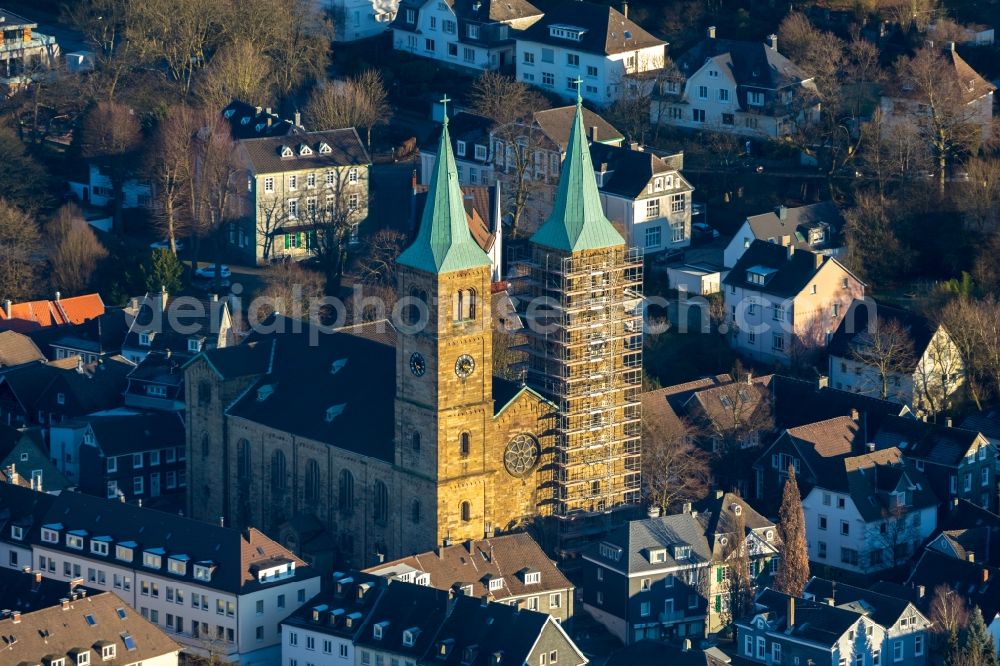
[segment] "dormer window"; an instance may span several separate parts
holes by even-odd
[[[690,558],[691,550],[690,546],[684,545],[677,545],[673,547],[673,553],[674,559],[679,560],[686,560]]]
[[[110,537],[105,536],[103,537],[99,537],[91,540],[91,553],[99,555],[107,556],[109,552],[109,546],[111,541]]]
[[[299,148],[299,156],[309,156],[313,154],[312,150],[308,145],[302,144]]]
[[[116,545],[115,554],[116,559],[126,562],[133,562],[133,553],[135,545],[134,542],[126,542],[121,544]]]
[[[500,590],[504,587],[504,582],[503,578],[491,578],[489,581],[488,587],[490,591],[495,591]]]
[[[373,625],[373,636],[376,640],[380,640],[383,638],[385,630],[390,624],[388,621],[383,621],[377,623]]]
[[[56,396],[56,400],[57,404],[62,405],[66,404],[65,403],[65,394],[61,392],[59,392]]]
[[[551,37],[566,39],[580,42],[586,30],[582,28],[560,24],[552,24],[549,29]]]
[[[607,542],[602,542],[599,547],[600,555],[605,558],[617,562],[620,558],[622,554],[622,548]]]
[[[540,584],[540,572],[527,572],[525,575],[524,581],[526,585],[535,584]]]
[[[23,527],[15,525],[11,526],[11,537],[16,540],[23,540]]]
[[[87,532],[78,530],[67,533],[66,538],[66,546],[78,550],[83,550],[84,538]]]
[[[201,351],[202,343],[201,339],[193,338],[188,340],[187,346],[189,352],[196,353]]]
[[[116,654],[116,648],[113,644],[111,645],[106,645],[101,648],[101,652],[102,660],[110,660],[115,658]]]
[[[739,516],[742,514],[742,509],[741,505],[734,503],[732,506],[732,508],[734,515]]]
[[[319,154],[329,154],[332,152],[332,148],[325,142],[321,142],[319,145]]]
[[[265,128],[265,124],[263,123],[257,123],[254,128],[256,133],[260,133]]]
[[[447,639],[440,642],[438,646],[437,653],[438,657],[443,659],[447,657],[450,653],[454,645],[454,639]]]
[[[154,334],[148,332],[144,332],[139,334],[139,344],[142,346],[150,346]]]
[[[149,568],[157,569],[161,568],[163,551],[162,549],[154,549],[143,552],[143,565]]]
[[[325,414],[325,419],[327,423],[333,422],[336,417],[340,415],[344,410],[347,404],[340,404],[328,407]]]
[[[421,630],[417,627],[413,627],[403,631],[402,644],[407,647],[413,647],[418,637]]]
[[[280,150],[280,154],[282,158],[290,158],[294,157],[294,152],[290,147],[286,146],[282,146]]]
[[[186,575],[188,562],[190,558],[186,555],[180,554],[172,555],[168,560],[168,571],[173,574],[181,576]]]
[[[241,125],[245,125],[244,126],[249,124],[251,119],[249,116],[244,116],[246,117],[242,117],[240,121]]]
[[[43,542],[52,543],[59,543],[59,536],[58,532],[62,529],[62,524],[52,524],[50,525],[43,526],[41,533],[41,538]]]
[[[464,157],[466,154],[466,142],[460,140],[456,142],[456,155],[459,157]]]
[[[258,388],[257,393],[257,401],[262,402],[272,395],[274,391],[274,387],[270,384],[266,384]]]
[[[750,284],[762,286],[766,284],[775,271],[775,269],[762,266],[755,266],[747,270],[746,275],[746,281],[750,283]]]
[[[211,581],[213,571],[215,567],[214,563],[207,561],[194,563],[193,571],[193,575],[196,580],[207,581],[205,582]]]
[[[666,560],[666,549],[662,548],[656,548],[648,550],[648,558],[650,563],[664,563]]]

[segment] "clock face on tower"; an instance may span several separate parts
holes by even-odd
[[[420,377],[424,375],[426,371],[426,361],[420,353],[414,352],[410,358],[410,369],[414,376]]]
[[[474,372],[475,366],[475,362],[473,358],[467,354],[463,354],[457,359],[455,369],[456,375],[463,379],[469,377]]]

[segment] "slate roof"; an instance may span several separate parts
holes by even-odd
[[[585,2],[567,0],[548,11],[543,18],[522,32],[519,41],[547,44],[589,53],[608,55],[622,53],[655,46],[666,46],[666,42],[655,37],[612,7]],[[549,27],[556,24],[577,27],[585,30],[579,41],[551,36]]]
[[[113,543],[135,542],[133,565],[151,571],[143,562],[143,550],[158,548],[164,550],[160,571],[166,575],[167,560],[170,556],[183,554],[191,558],[185,576],[170,573],[179,579],[191,581],[197,585],[236,594],[246,594],[274,583],[258,583],[255,572],[258,567],[285,562],[295,562],[295,577],[279,578],[278,583],[311,578],[319,575],[291,552],[255,528],[241,531],[183,517],[175,514],[69,491],[62,491],[42,518],[42,524],[62,524],[65,530],[85,530],[89,538],[109,536]],[[210,581],[194,580],[192,563],[211,562],[215,567]],[[58,544],[42,543],[36,532],[32,539],[32,544],[80,556],[80,551],[69,548],[61,536]],[[90,552],[88,547],[86,558],[115,562],[115,548],[110,548],[107,556]]]
[[[582,119],[582,102],[578,99],[575,119],[562,168],[552,211],[547,219],[531,237],[531,243],[563,252],[580,252],[624,245],[624,239],[612,225],[603,212]],[[585,3],[572,3],[579,7],[590,6]]]
[[[103,314],[78,325],[62,328],[59,335],[48,338],[48,344],[96,354],[119,354],[134,315],[123,308],[108,308]]]
[[[886,417],[874,438],[878,447],[891,446],[899,446],[908,458],[920,459],[942,465],[957,466],[962,460],[970,449],[980,438],[980,433],[973,431],[901,417]]]
[[[55,501],[56,496],[5,483],[0,483],[0,540],[19,543],[22,547],[26,547],[38,537],[40,525],[44,522],[44,517]],[[12,538],[11,526],[20,526],[23,530],[23,540],[18,542]]]
[[[907,370],[912,372],[927,349],[932,338],[938,327],[930,320],[917,313],[886,305],[855,299],[851,304],[832,337],[828,346],[829,355],[844,358],[852,357],[852,343],[858,336],[867,334],[870,323],[874,323],[874,331],[880,322],[896,321],[907,332],[913,344],[913,356]]]
[[[772,409],[776,427],[791,428],[822,420],[850,414],[852,409],[857,409],[860,415],[863,439],[869,441],[887,415],[898,415],[908,413],[903,404],[828,387],[820,388],[815,381],[807,381],[775,374],[770,385],[773,398]]]
[[[355,128],[345,128],[300,133],[291,136],[247,139],[239,142],[238,148],[249,163],[255,174],[280,173],[311,169],[321,169],[350,166],[367,166],[371,164],[371,159]],[[292,150],[293,157],[282,157],[282,150],[287,147]],[[305,145],[313,152],[308,155],[300,155],[300,149]],[[321,143],[329,146],[331,153],[321,153]]]
[[[732,659],[716,647],[709,648],[704,650],[696,647],[686,651],[682,647],[671,645],[654,639],[644,639],[612,653],[606,662],[606,666],[662,666],[666,664],[673,666],[722,666],[732,663]]]
[[[66,610],[59,605],[22,614],[16,624],[12,617],[0,621],[0,635],[16,637],[16,641],[8,641],[4,647],[4,663],[12,665],[50,663],[52,657],[63,658],[68,665],[78,663],[81,651],[89,653],[89,664],[102,664],[101,648],[105,645],[115,645],[116,663],[137,663],[143,661],[153,661],[159,657],[179,653],[181,647],[112,592],[104,592],[72,600]],[[132,648],[127,647],[124,636],[130,637]]]
[[[632,521],[615,529],[605,537],[604,542],[615,545],[623,551],[619,560],[610,560],[600,554],[600,543],[593,543],[585,549],[584,553],[605,566],[629,574],[674,567],[687,566],[711,561],[713,553],[705,533],[704,525],[698,518],[689,513],[680,513],[661,517]],[[647,549],[666,548],[666,560],[661,563],[651,564],[646,554]],[[679,561],[674,559],[673,545],[685,545],[691,548],[690,557]]]
[[[34,22],[19,15],[4,9],[0,9],[0,20],[4,25],[5,28],[14,28],[37,27],[37,23]]]
[[[878,593],[868,589],[857,587],[840,582],[813,576],[804,587],[803,596],[821,602],[832,598],[836,606],[842,607],[849,604],[856,609],[860,601],[868,610],[867,616],[883,627],[890,628],[901,618],[910,606],[908,599]]]
[[[96,415],[91,415],[65,422],[65,426],[78,425],[82,427],[90,426],[94,431],[96,443],[105,456],[115,456],[183,445],[185,441],[185,432],[183,418],[179,412],[154,411]]]
[[[756,599],[757,610],[755,615],[765,614],[767,620],[774,631],[783,632],[786,636],[825,647],[833,647],[846,632],[856,625],[861,615],[853,611],[822,603],[801,598],[794,598],[794,626],[788,627],[788,595],[784,594],[767,587]],[[750,626],[750,620],[737,621],[738,625]]]
[[[227,299],[197,299],[187,296],[167,295],[166,306],[161,305],[161,293],[148,292],[143,298],[122,346],[131,350],[141,352],[170,352],[175,362],[181,363],[195,354],[187,350],[190,339],[205,338],[204,348],[213,346],[225,314],[229,312]],[[152,335],[148,345],[140,343],[142,332]],[[165,314],[158,317],[156,313],[162,307]],[[179,326],[174,327],[174,319]]]
[[[381,639],[374,639],[370,626],[355,639],[356,646],[387,651],[406,656],[417,662],[431,646],[435,637],[447,614],[449,593],[435,588],[392,581],[381,595],[370,613],[371,622],[388,622]],[[410,647],[403,644],[403,632],[414,628],[420,631]]]
[[[787,235],[797,249],[809,250],[817,248],[838,247],[843,243],[842,232],[845,221],[840,211],[833,201],[824,201],[808,205],[793,207],[779,207],[769,212],[746,217],[747,221],[756,239],[767,240],[774,237],[777,241]],[[827,240],[817,245],[810,245],[808,238],[808,231],[818,225],[827,225]],[[779,211],[785,215],[783,220]]]
[[[787,248],[764,240],[754,240],[723,280],[724,284],[785,298],[791,298],[802,292],[823,266],[834,259],[808,251],[797,250],[789,257]],[[774,270],[763,286],[748,281],[747,271],[755,267],[769,268]]]
[[[603,184],[598,188],[603,192],[632,199],[644,197],[647,193],[647,186],[655,175],[674,174],[673,187],[654,192],[656,197],[690,191],[694,189],[668,161],[649,152],[591,142],[590,151],[592,162],[600,170],[602,164],[606,164],[609,175],[605,175]]]
[[[0,367],[10,367],[37,361],[44,361],[45,357],[35,343],[27,336],[11,330],[0,331]]]
[[[925,587],[925,603],[929,603],[934,595],[934,589],[940,585],[946,585],[964,597],[972,604],[979,606],[988,624],[1000,611],[1000,568],[988,566],[980,563],[960,560],[930,549],[925,549],[905,582],[909,585]]]
[[[123,403],[123,396],[127,383],[127,376],[135,367],[120,356],[115,356],[77,367],[75,363],[80,357],[70,357],[67,365],[74,364],[70,369],[61,369],[53,374],[51,382],[39,393],[34,408],[50,412],[59,412],[67,416],[85,414],[118,406]],[[58,393],[63,393],[63,403],[59,402]],[[57,361],[48,363],[49,367],[56,365]]]
[[[439,547],[434,550],[406,557],[366,569],[368,573],[385,576],[404,570],[414,570],[430,574],[430,586],[445,590],[458,590],[467,585],[472,585],[471,597],[480,598],[487,597],[491,601],[502,601],[509,598],[549,591],[572,590],[573,586],[546,555],[532,537],[525,533],[515,533],[486,539]],[[539,572],[541,583],[525,584],[524,575],[526,571]],[[488,584],[489,578],[503,578],[503,588],[490,591]]]
[[[575,105],[567,105],[533,112],[532,118],[545,136],[557,146],[562,153],[568,149],[571,134],[574,129],[577,109]],[[612,125],[600,115],[584,107],[582,111],[582,117],[586,138],[590,141],[594,141],[595,135],[597,144],[620,144],[625,138],[623,133]]]
[[[903,452],[895,448],[889,448],[854,456],[836,459],[826,466],[826,470],[818,480],[817,487],[849,495],[863,519],[869,522],[882,519],[884,511],[894,506],[890,495],[898,486],[903,485],[912,493],[907,509],[920,509],[936,506],[938,502],[922,472],[903,462]]]
[[[448,129],[453,151],[457,151],[457,141],[464,141],[467,146],[465,156],[459,159],[467,161],[474,159],[474,145],[478,144],[487,148],[487,156],[490,150],[490,130],[494,124],[491,119],[468,111],[459,111],[449,118]],[[438,153],[443,125],[438,125],[420,146],[421,153],[428,153],[436,156]]]
[[[960,498],[952,498],[951,503],[938,519],[938,530],[954,530],[987,527],[1000,531],[1000,516],[968,500]]]
[[[943,530],[940,535],[928,544],[928,548],[951,555],[959,559],[973,561],[994,566],[1000,563],[1000,529],[990,526],[951,530]]]
[[[312,599],[283,621],[282,624],[352,640],[370,618],[371,611],[387,583],[380,577],[362,572],[352,571],[350,572],[334,572],[331,588],[323,592]],[[351,627],[347,626],[346,617],[359,613],[361,617],[352,618]]]
[[[776,50],[761,42],[756,42],[714,38],[708,38],[700,42],[677,59],[676,66],[685,77],[689,77],[701,68],[709,58],[714,58],[732,73],[737,85],[764,90],[776,90],[811,79],[812,75],[805,72]]]
[[[459,183],[456,164],[449,137],[447,117],[443,125],[438,151],[428,190],[427,202],[424,206],[416,238],[397,258],[397,264],[410,267],[428,273],[437,274],[490,266],[490,259],[472,237],[466,217],[465,202]]]
[[[737,494],[718,491],[715,494],[695,503],[693,507],[708,539],[716,560],[725,557],[726,551],[721,539],[735,533],[737,524],[736,507],[739,507],[745,530],[754,532],[768,542],[777,543],[775,524],[760,514]],[[768,540],[766,537],[769,530],[773,539]]]
[[[964,429],[978,431],[991,440],[1000,440],[1000,412],[992,410],[986,413],[975,413],[968,415],[959,426]]]
[[[260,137],[271,137],[286,136],[292,134],[304,134],[305,130],[291,121],[282,119],[278,114],[274,113],[269,109],[251,105],[235,98],[222,111],[223,118],[229,123],[233,140],[241,140]]]
[[[185,364],[185,368],[198,358],[204,358],[209,365],[221,379],[229,379],[265,373],[269,366],[275,343],[274,338],[265,340],[253,340],[237,345],[220,348],[205,350]]]
[[[87,595],[99,593],[99,590],[72,585],[72,581],[54,579],[41,576],[41,572],[25,572],[18,569],[2,568],[0,572],[0,598],[5,611],[19,611],[24,613],[59,604],[61,599],[70,597],[73,590],[85,590]]]

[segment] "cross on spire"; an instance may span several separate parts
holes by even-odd
[[[447,107],[448,102],[453,101],[447,97],[446,93],[440,101],[443,106],[443,124],[447,125],[449,121]]]
[[[573,82],[576,87],[577,91],[577,106],[582,106],[582,89],[583,79],[578,76]]]

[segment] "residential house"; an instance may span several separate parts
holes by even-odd
[[[38,76],[44,71],[57,65],[60,53],[59,47],[54,36],[44,34],[37,31],[37,23],[6,10],[0,10],[0,22],[2,26],[0,33],[0,84],[8,94],[15,92]]]
[[[316,4],[333,19],[333,42],[353,42],[364,39],[376,37],[387,31],[395,17],[400,3],[399,0],[316,0]]]
[[[78,355],[87,364],[93,363],[102,358],[107,358],[121,353],[123,343],[137,311],[138,300],[135,307],[107,308],[104,313],[79,324],[61,326],[55,335],[45,335],[44,342],[47,357],[56,360]],[[34,334],[37,340],[39,334]]]
[[[81,163],[78,167],[84,171],[75,175],[67,184],[69,193],[84,204],[96,207],[111,207],[114,203],[115,191],[113,182],[106,167],[97,161]],[[153,192],[151,182],[135,178],[126,178],[122,184],[121,195],[121,205],[123,209],[151,209],[153,202]]]
[[[942,424],[931,423],[910,418],[890,417],[883,421],[873,440],[878,447],[898,447],[904,457],[926,476],[931,488],[940,502],[947,503],[956,498],[964,499],[990,510],[997,509],[997,491],[996,450],[984,435],[976,431],[952,427],[949,420]]]
[[[574,587],[549,558],[533,538],[526,533],[514,533],[437,548],[433,551],[413,555],[367,569],[368,573],[395,580],[431,586],[441,590],[459,592],[467,596],[549,614],[559,622],[567,621],[573,617]]]
[[[770,384],[772,396],[772,407],[776,428],[791,428],[851,414],[855,409],[864,420],[868,433],[875,432],[886,415],[903,416],[911,413],[905,406],[894,402],[836,389],[829,386],[828,378],[822,375],[812,381],[780,375],[774,375]]]
[[[0,330],[12,330],[25,333],[42,328],[72,324],[80,324],[99,316],[105,312],[105,306],[99,294],[95,293],[72,297],[64,298],[57,292],[53,300],[42,300],[14,303],[8,299],[3,301],[3,307],[0,311]]]
[[[979,128],[981,141],[986,141],[992,136],[993,98],[996,87],[980,75],[956,52],[954,42],[947,42],[941,52],[945,62],[943,75],[954,78],[950,81],[942,83],[942,90],[945,85],[954,86],[948,91],[960,96],[963,107],[956,120]],[[895,123],[911,124],[928,122],[929,116],[928,101],[910,81],[900,80],[894,82],[880,98],[880,108],[883,120],[890,126]]]
[[[137,313],[128,330],[122,346],[122,355],[138,367],[153,352],[159,352],[162,356],[182,363],[198,354],[204,349],[222,348],[233,344],[235,333],[232,327],[232,314],[227,300],[214,295],[207,299],[173,295],[164,290],[158,293],[149,292],[138,303]]]
[[[396,16],[391,25],[394,49],[432,59],[444,65],[478,73],[485,69],[509,72],[514,68],[515,38],[519,33],[541,19],[544,12],[525,0],[400,0]]]
[[[606,216],[623,229],[627,246],[640,248],[647,254],[680,249],[690,245],[693,186],[682,176],[683,153],[659,154],[644,150],[596,143],[590,145],[591,160],[594,164],[602,206]]]
[[[971,414],[967,416],[962,422],[960,427],[967,430],[974,430],[982,434],[996,447],[1000,447],[1000,410],[990,409],[985,411]]]
[[[650,87],[644,82],[660,73],[666,62],[666,42],[654,36],[613,7],[586,2],[567,0],[553,7],[541,19],[517,35],[517,79],[554,93],[566,99],[575,99],[579,93],[588,101],[603,107],[628,94],[641,95]]]
[[[908,596],[897,596],[814,576],[808,582],[803,592],[803,598],[834,605],[867,616],[884,630],[884,641],[880,644],[871,643],[872,662],[877,651],[893,663],[904,661],[916,665],[927,663],[931,622]]]
[[[22,569],[13,568],[0,568],[0,599],[4,600],[5,610],[0,611],[0,619],[11,617],[14,611],[25,613],[50,607],[60,605],[63,599],[71,599],[75,593],[76,597],[96,594],[97,590],[85,588],[76,581],[57,580],[44,578],[41,573],[32,571],[30,566],[26,566]]]
[[[274,664],[280,653],[279,622],[320,591],[320,575],[293,554],[254,528],[240,531],[134,505],[67,491],[59,495],[43,518],[40,532],[32,532],[32,552],[36,568],[49,578],[83,578],[89,587],[118,593],[131,612],[137,612],[196,655],[213,655],[235,664]]]
[[[747,548],[753,577],[768,570],[766,564],[778,554],[775,525],[756,512],[737,495],[718,491],[714,496],[678,514],[633,521],[615,530],[583,552],[583,600],[585,611],[627,645],[645,639],[701,639],[706,633],[718,631],[724,625],[723,616],[728,606],[726,591],[728,587],[727,558],[742,543]],[[738,534],[734,531],[741,517],[746,533]]]
[[[361,623],[363,630],[354,637],[355,664],[371,665],[380,663],[391,664],[393,659],[401,666],[414,666],[427,654],[433,654],[436,649],[435,639],[451,608],[450,603],[453,599],[450,593],[431,587],[401,582],[391,582],[377,600],[375,607],[365,616],[355,611],[354,617],[344,616],[345,627],[354,631],[356,623]]]
[[[747,217],[724,250],[724,266],[732,268],[755,239],[787,246],[792,245],[798,250],[806,250],[838,258],[843,252],[843,236],[844,218],[833,201],[824,201],[817,203],[795,207],[777,206],[773,211]]]
[[[4,431],[0,445],[0,478],[5,482],[41,492],[58,493],[70,486],[70,482],[57,466],[58,456],[50,454],[50,450],[46,445],[43,431],[39,428],[30,428],[17,431],[3,426]]]
[[[370,619],[372,609],[387,584],[383,577],[352,571],[334,573],[331,588],[314,597],[282,621],[282,644],[281,665],[314,663],[319,659],[350,665],[361,663],[355,652],[354,644],[363,628]]]
[[[44,362],[46,358],[36,344],[26,335],[10,330],[0,331],[0,369],[4,369],[18,366],[29,363]]]
[[[233,99],[222,111],[223,119],[229,124],[233,141],[240,141],[248,139],[283,137],[291,135],[301,135],[306,133],[300,122],[300,115],[296,114],[294,121],[282,118],[269,107],[254,106],[238,99]]]
[[[26,568],[31,568],[34,562],[31,545],[38,536],[41,524],[45,521],[44,517],[55,501],[56,496],[14,484],[0,483],[0,566],[22,571]]]
[[[944,530],[925,545],[926,549],[936,551],[957,559],[970,562],[975,562],[993,567],[1000,565],[1000,529],[995,525],[951,530]]]
[[[732,663],[732,658],[724,653],[717,647],[713,646],[705,648],[692,647],[690,639],[686,639],[680,647],[653,640],[643,640],[613,652],[606,662],[607,666],[660,666],[666,662],[674,666],[725,666]]]
[[[247,173],[247,190],[241,197],[242,218],[228,225],[228,248],[248,263],[257,264],[278,260],[306,258],[317,246],[317,236],[332,226],[350,226],[352,238],[357,236],[358,227],[368,215],[370,157],[356,129],[347,128],[322,131],[298,132],[284,136],[243,139],[237,143],[237,158]]]
[[[183,503],[183,493],[186,487],[186,454],[184,425],[181,415],[175,412],[141,412],[125,409],[119,409],[68,420],[51,428],[49,435],[52,457],[59,462],[60,470],[79,487],[80,491],[103,498],[135,500],[164,504],[164,500]]]
[[[868,666],[904,662],[910,664],[926,664],[926,629],[930,624],[920,612],[908,605],[896,615],[897,608],[901,603],[872,594],[872,607],[862,603],[865,599],[843,604],[825,598],[821,601],[794,597],[767,588],[756,600],[756,609],[753,616],[736,621],[738,656],[751,663],[772,664],[788,663],[813,664],[817,666]],[[883,626],[880,621],[889,622],[895,616],[899,618],[892,627]]]
[[[756,139],[778,139],[819,118],[820,102],[812,73],[807,73],[778,52],[776,35],[770,35],[765,43],[716,38],[715,27],[709,27],[707,37],[676,59],[676,73],[662,78],[656,90],[651,108],[651,122],[677,127],[725,132]]]
[[[740,353],[758,362],[788,365],[823,349],[845,315],[852,301],[864,296],[865,284],[835,259],[810,251],[797,251],[794,245],[785,246],[755,239],[723,280],[726,312],[732,327],[731,345]]]
[[[450,117],[448,129],[456,164],[458,179],[461,185],[491,185],[494,181],[493,165],[490,149],[492,145],[491,132],[494,122],[488,118],[466,111],[460,111]],[[440,140],[440,129],[436,129],[420,147],[420,184],[429,184],[437,159]]]
[[[901,449],[890,448],[832,460],[827,471],[802,499],[810,561],[849,571],[868,574],[895,567],[906,561],[936,528],[937,501],[923,473],[913,465],[905,462]]]
[[[184,408],[183,363],[190,358],[189,354],[174,355],[169,348],[164,351],[151,351],[128,375],[124,402],[126,406],[138,409],[149,409],[181,412]]]
[[[114,594],[107,592],[89,595],[83,591],[47,608],[25,612],[14,611],[0,621],[0,630],[5,638],[4,661],[10,664],[45,664],[49,666],[83,666],[109,662],[119,664],[142,664],[146,666],[177,666],[181,647],[154,624],[137,615]]]
[[[829,380],[836,388],[894,400],[907,405],[918,415],[935,415],[951,406],[952,397],[964,383],[965,365],[960,352],[943,326],[917,313],[877,303],[869,299],[854,301],[829,341]]]

